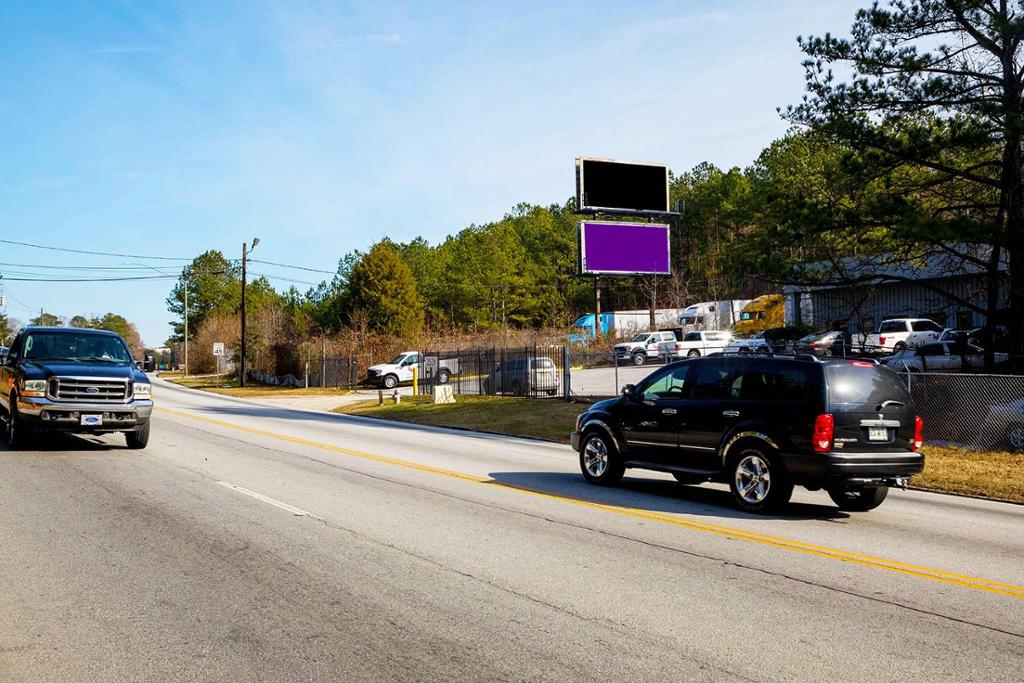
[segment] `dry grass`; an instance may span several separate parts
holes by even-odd
[[[161,373],[161,377],[179,385],[225,395],[247,398],[319,396],[345,395],[351,392],[345,389],[312,387],[308,388],[298,388],[257,384],[250,381],[245,388],[239,386],[237,378],[226,376],[217,377],[213,376],[183,378],[179,375],[175,376],[169,376],[165,373]]]
[[[431,404],[428,397],[404,398],[399,405],[388,403],[381,407],[376,401],[367,401],[336,408],[336,412],[367,415],[420,424],[457,427],[536,437],[567,443],[577,415],[587,408],[583,405],[551,400],[458,396],[455,404]],[[960,448],[925,445],[926,463],[924,472],[912,479],[912,486],[939,491],[1024,502],[1024,454],[970,451]]]
[[[373,416],[425,425],[458,427],[521,436],[527,436],[567,443],[577,415],[585,410],[585,405],[553,400],[475,396],[456,396],[456,404],[431,404],[429,397],[404,397],[398,406],[387,401],[382,407],[377,401],[366,401],[336,408],[335,412]]]
[[[986,451],[972,451],[954,447],[931,446],[926,444],[925,449],[926,461],[924,471],[912,479],[912,486],[928,489],[1024,502],[1024,454]]]

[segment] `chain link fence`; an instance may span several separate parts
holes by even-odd
[[[533,346],[477,348],[452,351],[428,351],[420,353],[418,385],[421,394],[430,394],[436,385],[450,385],[456,395],[518,396],[537,398],[564,397],[566,384],[565,347],[555,345]]]
[[[928,441],[953,444],[975,449],[984,449],[1024,451],[1024,376],[956,373],[901,373],[901,377],[906,381],[919,413],[925,423],[925,436]]]

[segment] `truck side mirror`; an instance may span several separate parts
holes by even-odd
[[[637,395],[637,389],[635,384],[625,384],[622,390],[622,396],[629,398],[635,398]]]

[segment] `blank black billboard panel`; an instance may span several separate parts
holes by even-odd
[[[666,165],[616,161],[603,159],[577,158],[577,204],[581,211],[604,209],[610,210],[629,211],[669,212],[668,184],[668,170]]]

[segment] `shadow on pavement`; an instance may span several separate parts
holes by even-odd
[[[791,503],[780,513],[758,515],[744,512],[735,508],[729,491],[707,485],[682,485],[671,481],[627,476],[617,487],[600,487],[589,484],[577,473],[547,472],[499,472],[488,475],[496,482],[509,487],[565,497],[590,503],[601,504],[654,512],[749,520],[766,519],[796,521],[816,520],[837,521],[847,520],[851,516],[830,505],[820,505],[796,502]]]
[[[41,454],[62,455],[73,455],[77,453],[93,453],[111,451],[121,452],[129,450],[124,442],[99,440],[103,437],[84,434],[62,433],[44,433],[34,435],[28,446],[18,450],[12,450],[6,440],[0,440],[0,454],[21,455],[37,455]]]

